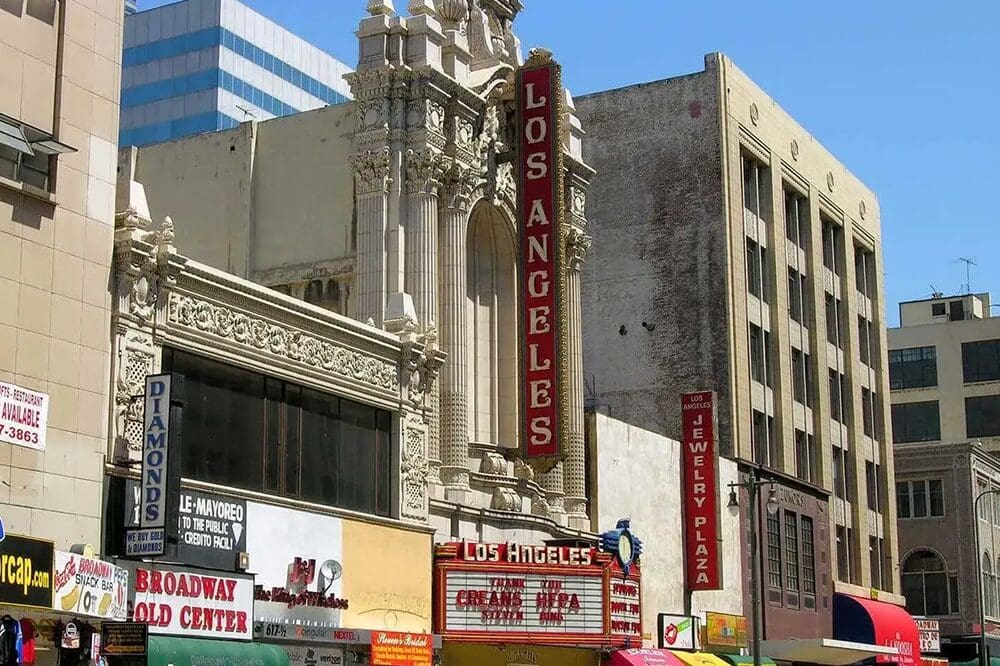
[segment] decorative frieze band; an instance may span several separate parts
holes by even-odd
[[[170,293],[168,321],[172,324],[214,335],[253,349],[262,351],[381,389],[395,392],[399,390],[398,368],[394,363],[338,346],[273,322],[190,296]]]

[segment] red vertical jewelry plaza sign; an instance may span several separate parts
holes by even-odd
[[[519,140],[518,144],[520,259],[521,326],[521,381],[522,455],[526,460],[555,464],[561,456],[560,427],[565,395],[565,380],[564,261],[560,114],[561,80],[559,66],[545,56],[534,56],[518,71],[516,80]]]
[[[719,535],[717,453],[715,433],[715,394],[710,390],[682,395],[682,455],[685,550],[687,588],[691,591],[722,589]]]

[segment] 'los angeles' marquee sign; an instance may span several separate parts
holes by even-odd
[[[682,395],[682,453],[686,581],[688,590],[722,590],[722,579],[720,559],[717,472],[717,450],[715,438],[715,394],[710,390]]]
[[[460,542],[439,546],[436,553],[435,580],[435,631],[446,639],[469,641],[582,645],[619,645],[642,643],[639,569],[633,565],[627,578],[612,555],[587,547],[564,547]]]
[[[517,106],[519,195],[518,200],[518,223],[520,231],[521,361],[522,456],[545,467],[555,464],[561,456],[560,425],[565,419],[567,333],[565,323],[566,314],[565,251],[562,194],[561,106],[562,86],[559,66],[546,54],[532,56],[518,72],[516,78]]]

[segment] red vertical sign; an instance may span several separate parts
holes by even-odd
[[[524,459],[551,459],[554,463],[560,455],[561,371],[562,359],[561,275],[562,265],[561,203],[559,193],[562,174],[559,128],[559,99],[561,88],[558,65],[550,62],[534,66],[530,61],[517,73],[518,123],[519,138],[518,169],[520,177],[519,197],[521,328],[521,365],[522,451]]]
[[[715,393],[710,391],[684,394],[682,398],[682,457],[686,578],[688,591],[723,589],[720,560],[717,470],[717,448],[715,438]]]

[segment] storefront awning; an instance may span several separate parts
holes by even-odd
[[[754,665],[754,657],[751,655],[725,654],[719,654],[718,656],[725,661],[734,666]],[[774,660],[765,656],[760,656],[760,662],[762,666],[776,666]]]
[[[720,657],[714,654],[705,652],[687,652],[678,650],[671,652],[688,666],[730,666],[727,662],[723,661]]]
[[[195,664],[211,663],[215,666],[289,666],[288,654],[278,646],[254,643],[154,636],[150,636],[148,642],[148,651],[147,666],[191,666]]]
[[[616,650],[612,655],[610,666],[686,666],[686,663],[677,658],[674,654],[667,650],[646,648]]]
[[[919,633],[913,618],[904,608],[884,602],[837,593],[834,596],[833,619],[835,639],[892,647],[897,648],[898,655],[879,655],[875,658],[878,663],[897,663],[901,666],[920,666]]]
[[[835,666],[850,664],[873,657],[886,656],[895,658],[898,653],[897,648],[826,638],[810,639],[763,640],[760,648],[774,659],[791,662],[802,662]]]

